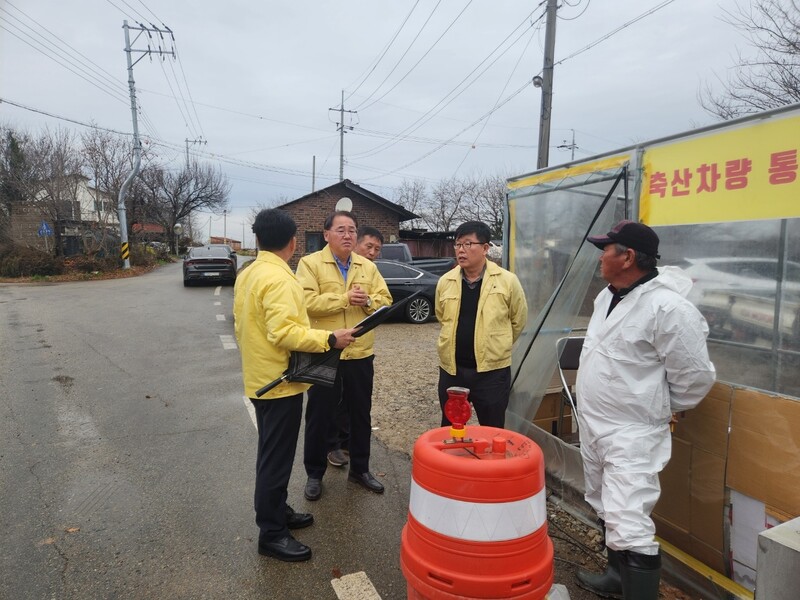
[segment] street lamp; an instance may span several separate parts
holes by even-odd
[[[173,228],[174,235],[175,239],[175,252],[176,256],[179,256],[179,238],[181,234],[183,229],[181,224],[176,223]]]

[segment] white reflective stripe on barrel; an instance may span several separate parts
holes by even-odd
[[[546,521],[546,498],[544,489],[532,496],[519,501],[478,503],[461,501],[433,494],[412,480],[410,494],[409,513],[425,527],[442,535],[465,540],[479,542],[502,541],[516,539],[529,535],[542,527]]]

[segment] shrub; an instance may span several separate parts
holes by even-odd
[[[130,244],[130,264],[133,266],[145,266],[147,267],[155,265],[159,259],[159,254],[152,249],[142,244]]]
[[[62,258],[54,256],[36,249],[12,245],[6,245],[0,251],[0,276],[7,277],[22,277],[56,275],[63,273],[64,269],[64,262]]]
[[[65,268],[85,273],[100,272],[106,272],[118,269],[121,265],[119,259],[107,257],[99,258],[96,256],[76,255],[65,259]]]

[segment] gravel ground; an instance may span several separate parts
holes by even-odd
[[[375,374],[372,415],[373,434],[389,448],[411,454],[414,442],[424,432],[440,426],[440,411],[437,397],[438,363],[436,348],[439,326],[435,321],[420,325],[397,322],[383,324],[376,332],[375,351]],[[548,530],[555,547],[555,582],[566,586],[572,600],[594,600],[599,597],[576,586],[575,573],[579,567],[598,571],[605,566],[605,559],[597,550],[602,546],[599,532],[564,510],[556,503],[548,501]],[[662,581],[660,597],[667,600],[688,600],[692,597]],[[473,416],[471,423],[477,424]]]

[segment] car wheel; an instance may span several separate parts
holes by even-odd
[[[423,296],[418,296],[406,304],[406,316],[409,322],[414,323],[424,323],[431,317],[432,309],[431,301],[427,298]]]

